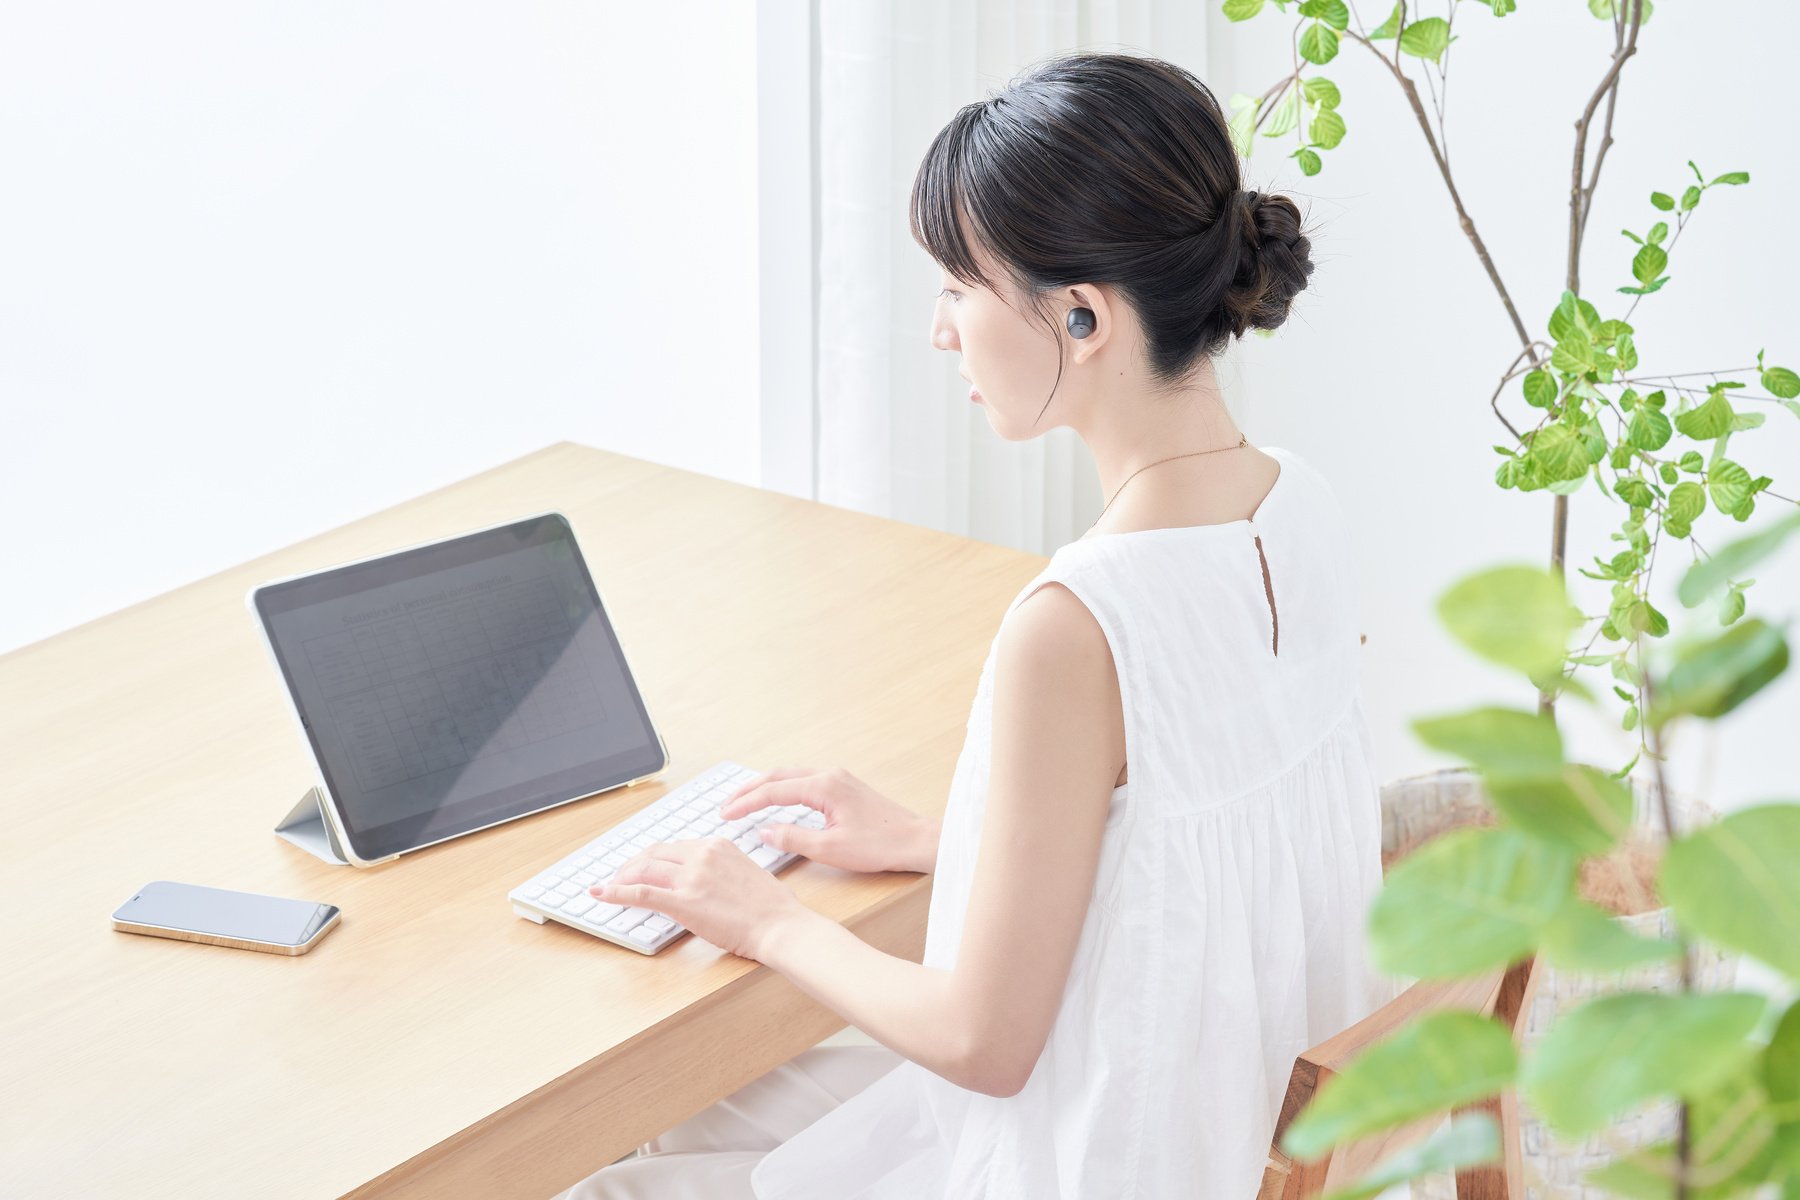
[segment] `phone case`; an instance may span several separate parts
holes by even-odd
[[[111,920],[115,930],[240,949],[294,956],[308,953],[339,921],[342,910],[335,910],[306,943],[296,946],[199,932],[162,926],[150,925],[115,917]]]

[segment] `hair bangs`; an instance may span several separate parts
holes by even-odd
[[[977,255],[978,229],[966,199],[974,192],[968,143],[970,131],[985,107],[979,103],[965,106],[934,138],[915,177],[909,204],[909,222],[914,240],[942,267],[960,281],[994,289],[994,282],[981,270]]]

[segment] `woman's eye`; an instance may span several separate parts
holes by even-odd
[[[938,294],[939,297],[949,296],[953,299],[957,298],[958,294],[953,292],[950,289],[946,288],[941,290]]]

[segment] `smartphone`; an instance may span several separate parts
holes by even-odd
[[[141,887],[113,913],[113,927],[120,931],[286,955],[306,954],[339,920],[340,910],[334,905],[155,879]]]

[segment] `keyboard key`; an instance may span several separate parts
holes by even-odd
[[[760,867],[767,868],[783,855],[783,851],[769,846],[764,846],[749,852],[749,858]]]
[[[585,913],[581,918],[584,922],[597,928],[604,927],[606,923],[623,911],[626,906],[605,902],[596,902],[593,908]]]
[[[817,830],[825,828],[827,817],[821,812],[814,809],[796,823],[805,827]]]
[[[629,932],[649,916],[654,915],[652,910],[639,907],[631,907],[618,914],[608,921],[606,927],[611,932],[621,934]]]
[[[549,891],[534,901],[539,907],[550,910],[559,910],[567,897],[555,891]]]
[[[517,894],[520,898],[528,900],[534,899],[547,890],[543,885],[534,883],[521,889]]]
[[[571,898],[564,902],[560,910],[568,915],[579,916],[595,906],[596,901],[585,894]]]
[[[645,920],[644,926],[650,928],[658,930],[666,930],[676,928],[676,923],[672,919],[662,914],[655,914]]]
[[[571,881],[565,880],[558,883],[553,890],[566,897],[570,897],[580,894],[583,890],[581,886]]]
[[[585,889],[597,882],[598,876],[594,873],[590,871],[584,871],[571,877],[570,881]]]
[[[641,925],[629,931],[627,935],[630,940],[646,946],[654,944],[664,936],[663,931],[652,929],[645,925]]]

